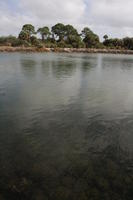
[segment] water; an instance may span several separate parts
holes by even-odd
[[[0,56],[0,200],[7,200],[83,200],[128,200],[133,199],[133,94],[133,57],[126,55],[103,55],[99,54],[95,55],[83,54],[57,54],[47,53],[43,54],[7,53],[1,53]]]

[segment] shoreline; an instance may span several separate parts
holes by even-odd
[[[96,53],[113,54],[127,54],[131,55],[133,54],[133,50],[126,50],[110,49],[103,49],[87,48],[45,48],[29,47],[16,47],[4,46],[0,46],[0,53],[3,52],[36,52],[34,53],[39,52],[47,52],[68,53]]]

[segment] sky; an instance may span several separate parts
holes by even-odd
[[[48,26],[50,27],[55,24],[59,22],[66,24],[71,24],[75,26],[79,31],[86,26],[90,28],[97,34],[102,38],[106,33],[110,37],[117,37],[121,38],[126,36],[133,37],[133,14],[132,10],[133,6],[133,0],[0,0],[0,18],[1,16],[0,25],[0,35],[17,35],[20,31],[23,25],[29,23],[33,24],[37,28],[44,26]]]

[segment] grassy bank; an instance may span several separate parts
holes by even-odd
[[[119,54],[133,54],[133,50],[124,50],[108,49],[103,49],[87,48],[46,48],[42,47],[44,48],[30,47],[15,47],[1,46],[0,48],[0,52],[58,52],[62,53],[60,52],[73,53],[102,53]]]

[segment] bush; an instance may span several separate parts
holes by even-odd
[[[57,44],[55,43],[45,43],[45,47],[48,48],[57,48]]]
[[[41,42],[34,36],[33,35],[30,39],[31,44],[35,46],[37,46],[41,44]]]
[[[98,42],[94,48],[103,49],[106,47],[101,43],[99,41],[99,44]]]
[[[31,47],[31,44],[28,42],[24,40],[17,39],[14,43],[12,43],[13,48],[14,47],[21,46],[27,47]]]
[[[65,42],[63,41],[61,41],[57,43],[57,46],[60,48],[65,48],[66,46]]]
[[[3,46],[1,45],[5,46],[3,45],[8,46],[12,46],[13,43],[17,42],[17,38],[13,36],[8,36],[6,37],[0,37],[0,45]]]
[[[42,43],[39,43],[35,46],[38,48],[43,48],[44,47]]]
[[[66,44],[66,48],[73,48],[71,44]]]

